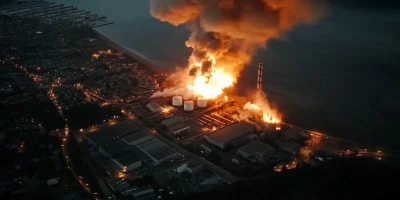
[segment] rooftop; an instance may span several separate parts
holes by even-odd
[[[239,122],[240,123],[235,123],[217,130],[208,134],[207,137],[208,137],[216,141],[223,142],[231,142],[249,134],[254,131],[254,127],[251,124]]]
[[[151,110],[149,111],[156,112],[160,112],[163,108],[156,102],[151,102],[149,103],[145,106],[149,109]]]
[[[157,139],[153,139],[148,141],[147,141],[137,146],[139,148],[154,160],[156,163],[163,159],[176,153],[176,151],[175,151],[171,148]]]
[[[114,141],[113,141],[102,144],[100,148],[110,156],[113,156],[121,153],[129,149],[130,146],[125,142],[121,140],[116,140]]]
[[[255,141],[237,150],[243,152],[249,155],[254,155],[256,153],[264,153],[270,151],[274,151],[276,150],[272,147],[259,141]]]
[[[108,126],[100,129],[91,133],[88,133],[88,134],[84,136],[86,137],[92,141],[93,143],[98,144],[112,139],[120,136],[134,131],[139,130],[139,128],[135,125],[129,121],[124,121],[114,125]]]
[[[198,161],[191,161],[193,162],[189,162],[187,165],[187,168],[194,168],[202,164]]]
[[[124,166],[131,165],[129,164],[135,163],[141,160],[140,159],[140,158],[131,152],[128,152],[124,153],[115,157],[112,158],[114,159]]]
[[[126,180],[120,179],[115,179],[107,183],[110,185],[110,186],[115,188],[116,187],[126,185],[130,186],[129,185],[129,184]]]
[[[123,137],[122,136],[122,140],[128,143],[141,139],[146,137],[150,137],[148,138],[151,139],[153,137],[148,134],[142,131],[134,133],[132,133],[127,135]]]
[[[169,118],[162,121],[161,123],[166,126],[169,126],[179,122],[180,121],[184,120],[185,118],[184,116],[180,115],[176,115],[174,116]]]
[[[150,186],[144,186],[134,192],[133,195],[134,199],[137,200],[157,199],[155,195],[155,193],[154,189]]]

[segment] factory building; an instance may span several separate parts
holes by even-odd
[[[122,136],[122,141],[123,141],[130,145],[137,145],[141,143],[145,142],[152,139],[153,137],[150,135],[142,131],[134,133],[132,133],[127,135],[123,137]]]
[[[192,174],[195,174],[200,172],[203,171],[203,166],[200,162],[196,161],[191,161],[193,162],[189,162],[186,167],[188,172]]]
[[[171,117],[170,117],[162,121],[161,124],[166,126],[168,127],[181,121],[187,118],[183,117],[185,116],[180,115],[176,115]]]
[[[254,132],[254,128],[251,124],[239,122],[240,123],[235,123],[210,133],[204,137],[207,141],[216,146],[222,149],[224,149],[236,141],[243,138],[244,137],[253,133]]]
[[[111,159],[107,159],[102,162],[101,165],[103,168],[106,174],[110,176],[110,177],[114,177],[117,173],[121,172],[121,170],[120,166],[119,166],[110,158]]]
[[[293,140],[298,141],[304,141],[310,138],[310,134],[309,136],[304,130],[297,128],[291,128],[289,129],[284,133],[285,137],[286,137]]]
[[[152,112],[160,112],[164,109],[156,102],[151,102],[147,104],[146,107]]]
[[[145,186],[140,188],[134,192],[132,194],[135,200],[156,200],[157,198],[155,194],[155,193],[154,189],[150,186]]]
[[[203,171],[203,166],[200,162],[196,161],[191,161],[191,162],[183,164],[176,169],[177,172],[179,173],[188,172],[192,174],[195,174],[200,172]]]
[[[180,135],[184,133],[191,128],[189,127],[191,126],[189,126],[184,123],[181,123],[174,125],[168,128],[168,132],[172,135],[177,136],[175,135]]]
[[[135,125],[129,121],[125,121],[109,126],[100,128],[99,130],[89,133],[84,136],[84,138],[87,142],[93,146],[98,146],[98,145],[107,141],[110,141],[117,138],[129,133],[139,130],[139,128]]]
[[[127,151],[130,147],[128,144],[123,141],[119,140],[114,140],[116,141],[112,141],[104,143],[99,146],[99,152],[104,156],[108,157],[112,157],[123,152]]]
[[[160,141],[160,140],[153,138],[153,139],[137,145],[138,148],[148,156],[149,156],[156,165],[161,163],[162,162],[175,156],[176,156],[177,152],[165,144]]]
[[[259,141],[255,141],[251,143],[239,149],[238,149],[237,153],[241,155],[243,157],[253,162],[257,163],[261,163],[265,164],[268,160],[277,158],[277,154],[274,148],[270,146]]]
[[[126,181],[122,179],[114,179],[116,180],[111,180],[113,181],[108,182],[108,184],[112,191],[118,191],[129,187],[129,183]]]
[[[132,195],[133,193],[139,189],[139,187],[137,186],[133,186],[119,190],[119,193],[124,196]]]
[[[297,155],[301,149],[301,145],[291,141],[282,141],[278,144],[281,149],[293,155]]]
[[[131,152],[126,152],[119,155],[112,157],[111,159],[119,166],[120,170],[125,171],[123,172],[128,172],[132,170],[136,169],[142,166],[142,162],[139,157],[138,157]]]

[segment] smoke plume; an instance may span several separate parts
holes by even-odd
[[[189,61],[193,61],[202,63],[202,71],[208,71],[204,68],[209,65],[205,59],[207,55],[211,54],[215,56],[219,67],[223,67],[225,71],[238,75],[243,67],[251,61],[251,58],[257,49],[265,47],[266,42],[271,38],[278,38],[283,33],[298,24],[305,24],[312,23],[320,17],[322,13],[322,6],[314,0],[150,0],[151,6],[151,14],[162,21],[168,22],[174,25],[187,24],[192,33],[186,42],[186,46],[194,49]]]
[[[276,118],[280,120],[281,118],[279,112],[270,105],[268,100],[266,94],[262,92],[258,93],[256,93],[254,97],[254,103],[248,102],[244,105],[242,109],[238,109],[236,114],[232,116],[235,120],[239,121],[250,122],[257,122],[258,125],[265,125],[267,121],[272,121],[271,117]]]

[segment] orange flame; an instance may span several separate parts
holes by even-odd
[[[223,93],[224,89],[232,86],[235,82],[234,78],[231,74],[227,73],[221,68],[216,68],[216,61],[215,57],[211,55],[209,58],[212,62],[211,72],[203,73],[198,69],[193,80],[187,87],[191,91],[192,91],[194,95],[200,96],[206,99],[214,99]],[[196,61],[193,64],[193,66],[199,69],[201,68],[201,63]]]

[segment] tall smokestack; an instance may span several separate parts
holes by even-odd
[[[257,92],[260,93],[258,92],[262,91],[263,74],[263,62],[261,62],[263,61],[259,62],[258,67],[258,72],[257,87]]]

